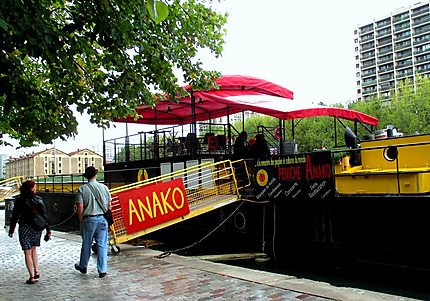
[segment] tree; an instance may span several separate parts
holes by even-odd
[[[21,146],[31,146],[35,143],[49,143],[58,137],[64,140],[77,134],[77,122],[73,114],[74,109],[81,113],[88,112],[92,123],[105,127],[115,118],[134,114],[134,108],[143,103],[151,106],[163,92],[173,97],[185,93],[178,83],[177,70],[181,73],[184,81],[193,85],[196,89],[209,87],[220,74],[214,71],[204,71],[200,60],[195,58],[199,49],[208,48],[216,57],[221,54],[224,41],[224,27],[227,16],[216,12],[210,7],[211,1],[197,0],[164,0],[166,4],[153,0],[73,0],[30,0],[24,1],[2,0],[0,7],[0,134],[8,134],[13,138],[19,139]],[[0,137],[0,144],[8,142]]]
[[[377,97],[367,100],[358,101],[349,105],[350,108],[379,118],[380,128],[384,128],[388,125],[392,125],[405,134],[410,134],[430,132],[430,79],[424,76],[416,76],[415,88],[410,79],[400,82],[397,94],[393,90],[389,100]]]

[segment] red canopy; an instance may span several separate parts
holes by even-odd
[[[293,99],[293,92],[283,87],[268,81],[248,76],[234,75],[226,75],[215,81],[220,88],[207,91],[193,91],[191,86],[185,86],[184,89],[190,92],[190,96],[183,97],[176,103],[166,99],[159,101],[154,109],[143,104],[136,109],[136,113],[143,116],[136,120],[131,116],[116,119],[115,122],[122,122],[163,125],[173,125],[188,124],[193,122],[193,110],[195,115],[194,121],[204,121],[248,110],[286,120],[291,119],[318,116],[335,116],[346,119],[353,120],[357,119],[366,124],[377,125],[379,119],[351,110],[327,107],[316,107],[303,109],[303,106],[285,99]]]

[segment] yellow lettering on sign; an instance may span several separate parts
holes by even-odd
[[[172,188],[168,188],[167,192],[166,193],[165,195],[162,191],[161,194],[162,201],[164,208],[164,212],[167,213],[168,211],[168,207],[173,213],[174,209],[167,201],[167,197],[168,199],[171,189]]]
[[[154,218],[157,217],[157,210],[156,208],[158,207],[161,214],[162,215],[164,215],[164,212],[160,202],[156,193],[157,192],[153,192],[153,206]]]
[[[150,218],[153,218],[152,206],[151,208],[148,196],[146,196],[146,206],[147,204],[146,208],[139,198],[138,201],[142,217],[143,217],[143,220],[145,220],[144,215],[144,211],[143,213],[142,209],[147,213]]]
[[[140,222],[142,221],[141,217],[140,217],[136,207],[135,206],[132,200],[133,199],[129,199],[129,224],[132,225],[133,223],[133,214],[135,214]]]
[[[181,209],[184,206],[185,200],[183,192],[179,187],[175,187],[173,191],[172,196],[173,203],[177,209]],[[176,193],[177,191],[180,195],[178,199],[180,199],[180,202],[178,206]]]

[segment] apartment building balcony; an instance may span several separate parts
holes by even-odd
[[[395,44],[395,50],[404,50],[402,49],[410,48],[411,46],[411,41],[409,40],[407,41],[406,41]]]
[[[397,79],[400,79],[413,76],[413,69],[411,68],[407,69],[401,71],[398,71],[396,74]]]
[[[410,66],[412,66],[413,62],[412,63],[412,58],[409,59],[401,61],[398,61],[396,64],[396,69],[401,69],[406,68]]]
[[[374,37],[374,36],[372,33],[371,35],[367,35],[363,36],[360,38],[360,42],[361,44],[371,41],[373,41]]]
[[[378,31],[377,32],[376,38],[377,36],[377,38],[381,38],[391,35],[391,29],[386,29]]]
[[[374,51],[370,51],[370,52],[363,53],[361,56],[361,59],[364,60],[371,58],[374,58],[375,57],[375,53]]]
[[[425,26],[418,27],[414,29],[414,34],[417,35],[424,33],[426,33],[430,31],[430,25],[423,25]]]
[[[360,28],[360,36],[373,31],[374,30],[373,25],[374,24],[371,24],[364,26]]]
[[[364,80],[362,83],[363,88],[366,87],[372,86],[376,86],[377,82],[375,78],[374,80]]]
[[[381,92],[384,91],[391,90],[389,89],[394,89],[395,87],[395,82],[389,82],[385,83],[381,83],[379,87]]]
[[[376,87],[367,88],[363,89],[362,92],[363,95],[367,94],[376,93],[377,91],[377,87],[375,86]]]
[[[376,28],[379,29],[390,26],[391,24],[391,18],[386,18],[386,19],[379,21],[376,23]]]
[[[400,52],[396,52],[396,60],[404,59],[412,56],[412,50],[410,50],[412,49]]]
[[[425,43],[430,41],[430,34],[426,34],[426,35],[420,37],[416,37],[414,40],[414,45],[417,46]]]
[[[395,35],[394,40],[397,42],[399,42],[403,40],[410,39],[411,35],[410,31],[406,31]]]
[[[380,47],[385,45],[390,44],[392,43],[392,39],[391,36],[389,37],[387,37],[380,39],[377,40],[377,47]]]
[[[421,66],[417,66],[416,70],[417,72],[417,73],[421,74],[425,74],[430,73],[430,63],[426,64],[425,64]]]
[[[417,56],[415,62],[417,63],[415,64],[420,64],[428,62],[430,62],[430,54],[425,54],[427,55]]]
[[[374,59],[370,60],[369,60],[362,63],[362,68],[361,68],[362,70],[372,67],[374,67],[376,63]]]
[[[379,81],[380,83],[389,81],[394,79],[394,73],[387,73],[389,74],[385,74],[379,77]]]
[[[415,51],[415,55],[419,54],[423,54],[429,52],[430,50],[430,44],[424,44],[424,45],[417,47],[416,47]]]
[[[418,26],[426,24],[430,22],[430,17],[428,14],[414,19],[413,20],[413,26],[414,28]]]
[[[368,77],[370,77],[376,75],[376,68],[372,68],[374,69],[370,69],[362,72],[362,76],[363,80]]]
[[[409,18],[409,12],[404,12],[406,13],[401,13],[403,14],[393,16],[393,23],[398,23],[403,21],[404,20],[410,19]]]
[[[379,48],[378,53],[380,55],[387,53],[389,53],[393,51],[393,48],[391,44],[390,46],[386,46],[386,47]]]
[[[361,45],[361,52],[363,52],[370,49],[374,48],[375,46],[374,42],[372,42],[370,43]]]
[[[394,70],[394,68],[393,64],[388,64],[390,65],[384,65],[378,68],[378,73],[380,74],[390,72]]]
[[[397,33],[402,31],[409,30],[410,28],[410,24],[409,19],[407,22],[401,23],[398,24],[394,26],[394,32]]]
[[[384,64],[382,63],[392,62],[393,60],[393,55],[387,55],[389,56],[380,57],[378,60],[378,64]]]
[[[424,14],[429,13],[429,6],[428,4],[423,6],[422,6],[413,10],[412,12],[412,16],[414,17]]]

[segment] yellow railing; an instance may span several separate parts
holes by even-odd
[[[17,176],[11,178],[5,179],[0,181],[0,204],[2,201],[3,203],[6,198],[14,196],[18,194],[19,194],[19,189],[22,184],[22,183],[25,178],[22,176]]]
[[[208,162],[197,165],[142,181],[127,185],[111,189],[112,199],[112,208],[114,219],[114,224],[111,228],[113,235],[113,239],[110,243],[115,244],[124,242],[169,226],[221,207],[227,205],[240,199],[238,183],[235,173],[235,168],[230,160],[227,160],[214,163]],[[127,233],[126,227],[118,195],[119,193],[156,183],[169,181],[177,178],[182,178],[184,184],[190,212],[186,215],[140,231],[132,234]],[[239,161],[234,162],[239,164]]]

